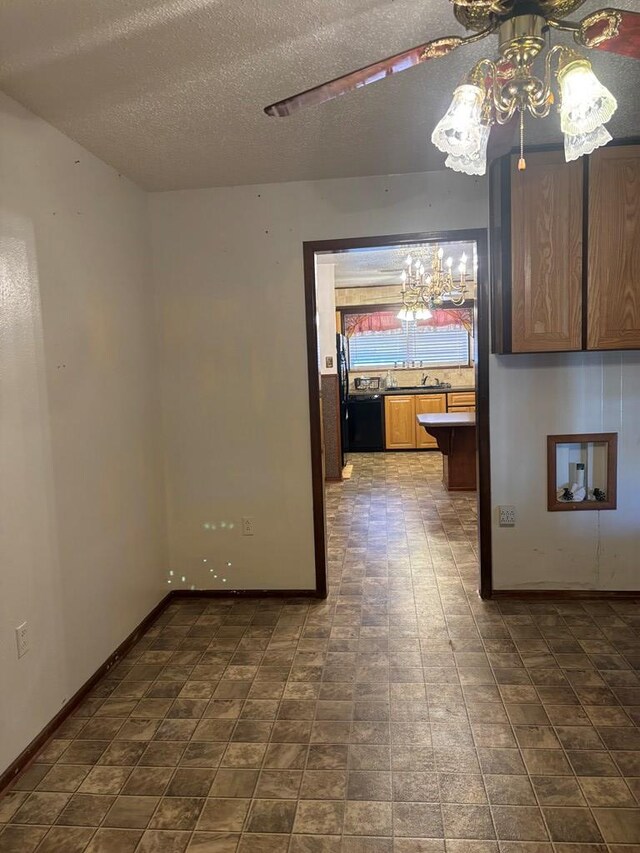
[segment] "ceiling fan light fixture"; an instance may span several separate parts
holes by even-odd
[[[565,134],[564,141],[565,161],[569,162],[590,154],[598,148],[606,145],[612,140],[612,136],[604,125],[601,125],[594,130],[588,133],[575,135]]]
[[[573,136],[589,134],[595,131],[611,119],[617,108],[617,101],[611,92],[601,83],[593,72],[591,64],[588,60],[574,53],[568,62],[558,69],[558,79],[561,95],[561,128],[564,133]]]
[[[472,83],[464,83],[455,89],[451,103],[446,113],[436,126],[432,134],[431,141],[441,152],[458,157],[472,157],[480,150],[483,127],[481,122],[482,112],[482,107],[485,97],[485,91],[479,86]]]
[[[469,156],[464,155],[460,156],[449,154],[445,161],[445,165],[454,171],[470,175],[482,176],[486,173],[487,163],[487,148],[491,127],[485,124],[481,125],[480,140],[480,145],[477,151],[473,155]]]

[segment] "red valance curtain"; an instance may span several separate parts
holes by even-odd
[[[383,332],[403,328],[403,322],[397,318],[397,311],[382,310],[360,314],[346,314],[345,319],[345,330],[347,337],[368,332]],[[473,319],[471,308],[445,308],[433,310],[431,318],[415,321],[418,327],[464,329],[471,334]]]

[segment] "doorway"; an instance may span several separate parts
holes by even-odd
[[[312,470],[316,571],[316,590],[319,596],[327,595],[327,511],[325,499],[325,475],[323,454],[322,397],[319,324],[318,271],[324,258],[351,253],[382,252],[410,252],[429,258],[439,247],[451,245],[472,245],[474,253],[474,300],[465,301],[465,308],[471,308],[473,327],[473,364],[475,391],[476,476],[478,529],[478,590],[482,598],[491,598],[491,519],[489,429],[489,299],[487,267],[487,236],[485,230],[461,230],[457,231],[416,233],[366,238],[341,239],[303,243],[304,265]],[[398,377],[412,376],[410,382],[415,383],[425,373],[430,386],[434,378],[429,372],[430,342],[421,340],[421,329],[414,329],[405,364],[398,368],[398,359],[394,359],[394,368],[384,371],[383,384],[393,381],[400,391],[405,391]],[[386,322],[392,326],[390,310],[385,318],[364,316],[373,313],[380,314],[378,303],[369,312],[362,303],[358,310],[361,324]],[[365,366],[367,341],[356,341],[358,352],[353,364]],[[372,378],[374,386],[381,377],[371,375],[372,371],[357,371],[364,385]],[[334,333],[345,334],[345,312],[338,311],[341,325],[334,328]],[[426,464],[426,456],[417,467],[428,475],[433,469],[433,462]],[[437,310],[452,310],[454,306],[447,296]],[[398,286],[398,305],[411,307],[409,300],[402,297]],[[435,325],[440,316],[423,323],[413,323],[413,327]],[[428,387],[428,393],[437,391],[438,398],[450,389]],[[393,402],[396,411],[401,409],[399,396]],[[416,418],[414,400],[412,414],[412,428]],[[397,461],[403,469],[409,456],[400,464],[400,452]],[[424,441],[434,440],[424,431]],[[418,442],[423,432],[418,426]],[[381,363],[374,373],[381,374]],[[357,403],[365,403],[358,394]],[[391,267],[389,273],[399,271]]]

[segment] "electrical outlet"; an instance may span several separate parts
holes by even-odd
[[[29,650],[29,639],[27,622],[23,622],[21,625],[17,626],[15,630],[17,651],[18,658],[20,658],[26,654]]]
[[[516,511],[515,506],[509,505],[502,505],[498,507],[499,511],[499,526],[504,527],[511,527],[516,525]]]
[[[328,369],[332,369],[334,364],[333,356],[326,356],[325,359],[325,368]]]
[[[254,535],[254,521],[253,517],[242,517],[242,536],[250,536]]]

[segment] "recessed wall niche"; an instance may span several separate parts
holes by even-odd
[[[548,511],[598,510],[617,509],[617,433],[549,435],[547,439],[548,487]]]

